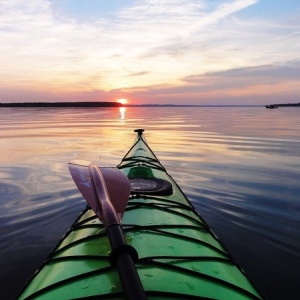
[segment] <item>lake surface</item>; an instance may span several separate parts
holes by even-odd
[[[192,202],[199,213],[208,223],[235,259],[267,299],[299,299],[300,289],[300,185],[300,108],[284,108],[269,110],[262,107],[164,107],[160,108],[128,107],[124,109],[116,108],[63,109],[43,108],[0,108],[0,131],[0,244],[0,299],[13,299],[28,279],[43,261],[86,205],[70,176],[67,163],[75,158],[98,162],[103,166],[116,166],[132,144],[135,136],[134,128],[144,128],[149,145]]]

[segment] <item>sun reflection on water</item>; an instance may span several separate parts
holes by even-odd
[[[120,118],[121,120],[125,120],[125,117],[126,107],[120,107],[119,110]]]

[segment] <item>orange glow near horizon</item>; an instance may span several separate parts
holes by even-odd
[[[128,100],[124,98],[121,98],[117,100],[117,102],[123,105],[124,105],[128,103]]]

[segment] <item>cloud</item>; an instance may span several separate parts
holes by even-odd
[[[234,89],[235,83],[230,79],[235,78],[237,88],[242,85],[249,86],[263,82],[268,85],[276,84],[283,81],[279,74],[285,73],[292,77],[295,71],[292,66],[286,66],[280,70],[273,66],[283,65],[285,61],[299,58],[299,27],[296,19],[283,20],[280,24],[276,21],[242,17],[237,13],[261,2],[254,0],[202,1],[182,0],[149,0],[131,1],[108,14],[97,13],[93,18],[76,17],[76,14],[67,14],[60,1],[32,0],[0,1],[0,64],[0,99],[2,90],[44,91],[50,95],[85,94],[90,96],[98,94],[106,98],[122,92],[137,96],[138,91],[142,95],[175,95],[176,91],[181,96],[185,93],[204,93]],[[9,98],[7,91],[5,100]]]
[[[300,61],[292,61],[281,65],[265,65],[252,67],[238,68],[225,71],[194,75],[182,78],[182,83],[174,86],[170,85],[159,85],[148,87],[138,87],[119,90],[120,93],[127,93],[128,96],[135,97],[138,95],[150,103],[180,103],[191,104],[195,103],[204,104],[250,104],[248,103],[257,104],[274,102],[275,98],[282,102],[296,102],[300,89],[299,83],[300,77]]]
[[[192,27],[192,32],[197,30],[202,29],[208,25],[216,23],[225,18],[237,12],[257,3],[259,1],[257,0],[235,0],[237,1],[225,2],[220,4],[212,9],[212,11],[209,11],[203,14],[199,19]]]
[[[133,77],[146,75],[150,73],[149,71],[142,71],[138,72],[132,72],[128,75],[132,77]]]
[[[214,87],[214,89],[227,89],[235,87],[241,88],[262,85],[275,85],[280,83],[300,80],[300,61],[291,61],[281,65],[266,65],[233,69],[219,72],[209,73],[197,75],[192,75],[182,79],[184,81],[193,85],[201,86],[205,89],[210,89]]]

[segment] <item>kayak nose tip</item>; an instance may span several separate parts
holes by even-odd
[[[137,132],[139,136],[141,136],[145,130],[143,129],[135,129],[134,132]]]

